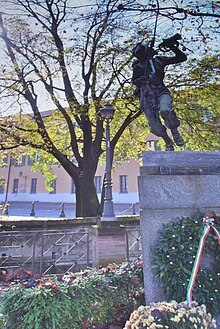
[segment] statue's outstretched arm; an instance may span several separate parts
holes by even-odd
[[[187,60],[187,57],[184,52],[182,52],[179,48],[175,46],[171,46],[170,48],[175,54],[175,56],[169,57],[160,57],[164,59],[163,60],[164,65],[174,64],[183,62]]]

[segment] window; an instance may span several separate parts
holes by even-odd
[[[16,167],[20,167],[25,165],[25,162],[26,156],[22,155],[18,158],[20,159],[16,159],[12,158],[12,166]]]
[[[27,162],[28,166],[32,166],[33,163],[38,162],[40,161],[40,157],[39,152],[36,152],[34,158],[33,158],[29,156],[28,155],[28,159]]]
[[[19,179],[14,179],[13,182],[13,188],[12,193],[17,194],[18,192],[18,187]]]
[[[101,176],[95,176],[94,180],[96,191],[97,193],[101,193],[101,188],[102,190],[101,186],[101,183],[102,179],[101,181]]]
[[[52,182],[51,187],[54,189],[49,193],[52,194],[56,194],[56,179]]]
[[[5,156],[3,160],[2,158],[1,167],[6,167],[8,164],[8,158],[6,155],[6,158]]]
[[[20,156],[19,162],[20,166],[25,166],[26,156],[22,155],[23,156]]]
[[[0,181],[0,194],[4,194],[5,181],[6,180],[2,179]]]
[[[32,178],[31,180],[31,184],[30,193],[32,194],[36,194],[37,186],[37,178]]]
[[[120,193],[128,193],[128,180],[127,175],[121,175],[119,176],[120,182]]]
[[[71,185],[71,194],[75,194],[75,186],[73,178],[71,181],[72,182]]]
[[[31,156],[28,156],[27,165],[30,166],[33,164],[33,160],[29,157]]]

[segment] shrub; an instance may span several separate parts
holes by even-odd
[[[138,262],[132,264],[124,264],[120,266],[112,265],[106,268],[97,270],[88,270],[83,272],[72,274],[67,274],[63,276],[48,277],[37,280],[30,280],[21,283],[4,294],[3,305],[3,313],[5,317],[6,327],[12,329],[74,329],[87,328],[95,324],[103,325],[107,323],[122,321],[124,324],[130,312],[139,305],[143,294],[142,263]]]
[[[202,329],[208,329],[217,328],[215,321],[207,311],[205,305],[198,306],[197,303],[194,302],[190,308],[186,302],[178,304],[175,300],[169,303],[165,302],[158,303],[154,303],[149,306],[141,306],[131,314],[130,319],[126,323],[124,329],[129,329],[152,328],[183,329],[189,329],[193,328]]]
[[[0,315],[0,329],[4,329],[5,327],[5,318],[3,314],[1,312]]]
[[[164,290],[166,296],[168,300],[175,300],[180,302],[186,299],[187,287],[189,281],[201,234],[203,227],[203,214],[198,213],[190,217],[179,219],[167,224],[163,225],[154,253],[154,267],[158,278]],[[220,296],[219,289],[220,267],[220,257],[219,248],[216,237],[212,229],[206,240],[203,256],[204,257],[197,276],[193,292],[193,299],[200,304],[205,304],[208,311],[214,314],[220,314]],[[219,230],[219,219],[216,218],[215,223],[216,228]]]

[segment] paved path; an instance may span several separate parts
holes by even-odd
[[[59,218],[61,210],[61,203],[51,203],[35,202],[34,205],[35,217],[55,218]],[[29,216],[32,208],[32,202],[9,202],[8,212],[9,212],[8,216]],[[124,215],[136,213],[137,215],[139,212],[139,204],[131,205],[133,204],[114,204],[114,209],[115,215]],[[65,217],[71,218],[75,218],[75,204],[71,203],[64,203],[64,209]]]

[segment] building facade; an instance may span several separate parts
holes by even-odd
[[[0,167],[0,202],[3,203],[6,201],[23,201],[56,202],[75,203],[75,186],[70,176],[66,173],[64,169],[57,164],[51,166],[56,177],[52,184],[53,192],[48,192],[45,187],[45,179],[39,171],[33,172],[31,169],[32,162],[30,158],[22,155],[19,161],[15,161],[9,157],[6,161],[7,163],[5,167]],[[139,169],[140,165],[138,161],[139,160],[131,159],[130,160],[121,162],[112,172],[112,183],[113,201],[116,203],[134,203],[139,202],[138,193],[137,177],[139,176]],[[95,184],[99,198],[101,198],[101,192],[105,170],[105,166],[99,165],[95,177]]]

